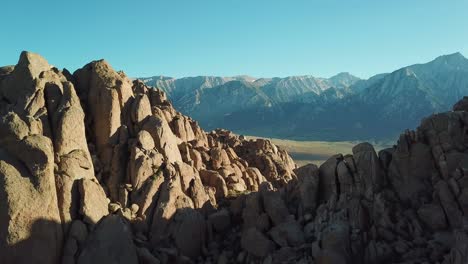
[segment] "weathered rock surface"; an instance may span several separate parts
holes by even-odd
[[[79,182],[80,202],[80,214],[82,215],[84,222],[90,224],[94,224],[98,222],[102,217],[108,214],[108,204],[106,195],[99,183],[95,182],[91,180],[84,179]]]
[[[249,140],[222,129],[206,133],[190,118],[176,111],[161,90],[154,89],[137,80],[133,82],[121,72],[117,72],[105,61],[94,61],[72,74],[52,67],[40,55],[23,52],[16,67],[0,67],[0,200],[0,263],[328,263],[431,263],[454,264],[468,263],[468,113],[466,98],[455,105],[453,111],[427,117],[416,130],[403,132],[395,146],[376,153],[371,143],[362,143],[355,146],[352,155],[334,155],[319,167],[311,164],[298,169],[289,155],[267,140]]]

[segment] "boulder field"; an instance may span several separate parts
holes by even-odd
[[[468,98],[464,98],[449,112],[436,114],[424,119],[415,131],[404,131],[394,147],[376,152],[370,143],[355,145],[352,155],[334,155],[319,167],[311,164],[298,168],[287,153],[267,140],[249,140],[222,129],[205,133],[194,120],[176,111],[163,92],[116,71],[104,60],[94,61],[73,73],[53,67],[40,55],[23,51],[16,66],[0,67],[0,263],[76,264],[95,263],[149,264],[168,263],[313,263],[317,264],[378,263],[419,263],[468,264]]]

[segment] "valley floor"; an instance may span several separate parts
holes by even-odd
[[[270,138],[251,136],[246,136],[247,139],[252,139],[259,138],[268,139],[278,146],[286,150],[294,160],[298,166],[302,166],[311,163],[318,165],[318,166],[325,162],[330,157],[338,153],[344,154],[352,154],[352,147],[361,142],[347,141],[339,141],[335,142],[327,141],[301,141],[282,139]],[[384,148],[390,147],[390,145],[385,144],[373,144],[376,151],[377,152]]]

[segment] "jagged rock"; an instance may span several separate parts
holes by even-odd
[[[135,245],[133,243],[131,230],[127,223],[121,217],[114,215],[109,215],[99,222],[92,233],[90,233],[85,245],[85,246],[77,258],[77,264],[108,263],[114,263],[137,264],[138,262]]]
[[[52,68],[45,59],[39,55],[34,53],[24,51],[21,54],[18,63],[10,73],[2,78],[1,94],[4,99],[14,105],[14,110],[18,115],[29,114],[33,117],[40,108],[44,106],[44,99],[39,96],[44,94],[42,90],[37,91],[36,87],[33,82],[37,79],[42,72],[50,70]]]

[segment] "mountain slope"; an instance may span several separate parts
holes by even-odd
[[[371,139],[380,140],[395,139],[400,131],[409,128],[413,128],[415,123],[426,115],[447,110],[462,96],[468,94],[468,60],[458,53],[438,57],[429,63],[408,66],[386,74],[380,74],[363,81],[345,72],[328,79],[302,76],[283,78],[261,79],[249,83],[253,87],[244,95],[245,87],[240,83],[233,83],[225,87],[226,83],[211,88],[210,93],[186,93],[182,99],[175,99],[175,107],[199,120],[201,125],[207,129],[213,129],[217,127],[224,127],[240,133],[269,137],[315,140],[348,140]],[[262,100],[248,100],[251,96]],[[227,89],[238,90],[227,93]],[[186,107],[196,105],[197,107]]]
[[[147,84],[164,90],[173,101],[176,108],[183,113],[190,115],[200,122],[203,127],[208,130],[224,126],[226,119],[235,126],[233,119],[228,116],[242,114],[241,119],[246,120],[272,110],[276,112],[281,111],[282,105],[296,102],[309,103],[320,103],[333,101],[350,93],[349,86],[359,81],[360,79],[348,73],[341,73],[328,79],[309,76],[294,76],[283,78],[264,78],[256,79],[248,76],[226,77],[216,77],[202,76],[177,79],[157,76],[148,78],[139,78]],[[270,120],[266,116],[261,119]],[[245,122],[244,127],[249,126]],[[284,106],[289,110],[289,106]],[[251,115],[252,112],[258,113]]]

